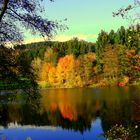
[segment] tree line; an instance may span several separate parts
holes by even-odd
[[[20,57],[19,59],[26,58],[27,58],[30,65],[32,66],[34,75],[35,75],[35,78],[41,85],[57,87],[80,87],[88,85],[90,84],[94,73],[95,57],[95,43],[92,43],[81,40],[76,39],[78,38],[72,38],[74,39],[64,42],[43,42],[27,44],[28,45],[16,46],[15,49],[20,52],[21,52]]]
[[[113,30],[112,30],[108,33],[104,31],[101,31],[98,37],[96,44],[96,49],[97,69],[97,73],[98,75],[102,75],[103,79],[107,79],[107,81],[114,82],[116,83],[117,81],[121,83],[123,85],[129,81],[129,82],[134,81],[137,79],[139,82],[140,72],[140,25],[138,24],[139,25],[132,26],[126,29],[123,26],[119,28],[116,32]]]
[[[15,47],[16,50],[22,52],[19,58],[27,58],[29,64],[33,68],[33,72],[36,80],[41,86],[46,87],[74,87],[93,86],[91,87],[98,86],[111,86],[116,85],[123,86],[127,84],[138,84],[140,79],[140,25],[135,25],[137,26],[132,26],[128,28],[121,26],[117,31],[111,30],[109,33],[102,30],[99,34],[96,43],[92,43],[81,40],[75,38],[69,41],[63,42],[45,42],[33,43]]]

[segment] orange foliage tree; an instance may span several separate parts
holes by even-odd
[[[71,87],[72,85],[73,80],[74,82],[74,69],[75,59],[73,55],[67,55],[64,57],[59,59],[59,61],[57,67],[57,73],[56,71],[57,75],[57,80],[60,86],[62,86]]]
[[[74,87],[82,87],[89,84],[93,74],[93,63],[95,60],[95,55],[94,53],[90,53],[80,56],[77,58],[73,55],[67,55],[63,57],[60,58],[57,64],[57,65],[52,62],[53,52],[52,52],[51,48],[48,48],[45,53],[44,58],[44,60],[40,60],[39,58],[34,59],[32,63],[33,68],[34,66],[35,71],[38,76],[38,81],[43,81],[47,83],[51,86],[56,87],[65,87],[69,88]]]

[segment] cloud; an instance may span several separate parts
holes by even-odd
[[[94,42],[96,40],[97,36],[96,34],[78,34],[74,35],[59,35],[53,38],[55,39],[52,40],[57,41],[63,41],[61,42],[67,41],[71,39],[76,37],[80,40],[91,41],[93,40]]]
[[[73,35],[57,35],[53,37],[51,41],[58,41],[62,42],[70,40],[76,37],[80,40],[82,40],[94,42],[96,40],[97,36],[96,34],[77,34]],[[38,42],[45,41],[45,39],[41,37],[33,37],[35,38],[26,39],[24,42],[25,44],[34,42]]]
[[[42,37],[32,37],[34,38],[26,39],[23,43],[25,44],[32,43],[35,42],[33,43],[37,42],[41,42],[46,40]]]

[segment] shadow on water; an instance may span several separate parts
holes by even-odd
[[[41,96],[40,91],[34,88],[29,88],[31,89],[19,90],[8,91],[4,91],[0,92],[3,94],[0,97],[0,125],[6,127],[4,128],[8,128],[8,126],[11,122],[16,123],[14,122],[21,124],[21,125],[23,124],[24,125],[25,120],[29,120],[26,118],[30,118],[29,116],[33,117],[37,112],[38,109],[39,111],[40,105],[40,100]]]

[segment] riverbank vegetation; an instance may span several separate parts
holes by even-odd
[[[49,41],[36,43],[27,44],[15,47],[15,50],[18,55],[18,61],[20,60],[23,65],[22,60],[26,59],[27,65],[23,66],[26,67],[30,66],[33,69],[31,70],[34,75],[34,78],[38,84],[42,87],[64,88],[79,87],[83,87],[88,86],[93,87],[100,86],[98,87],[111,86],[123,86],[131,84],[140,84],[140,25],[135,25],[137,26],[132,26],[126,29],[122,25],[117,31],[111,30],[109,33],[102,30],[99,34],[98,38],[96,43],[92,43],[81,40],[75,38],[69,41],[63,42],[53,42]]]
[[[22,31],[22,28],[29,29],[33,33],[39,33],[41,35],[50,39],[54,34],[58,30],[63,30],[67,29],[67,26],[59,24],[58,22],[48,20],[40,16],[42,12],[46,12],[40,7],[41,2],[37,1],[33,2],[33,1],[28,2],[22,1],[23,2],[7,1],[1,2],[0,3],[3,7],[1,10],[0,17],[1,30],[0,35],[0,89],[18,88],[28,88],[29,85],[33,85],[33,88],[37,84],[41,87],[66,88],[79,87],[84,87],[91,86],[89,87],[119,86],[123,86],[131,84],[140,84],[140,32],[139,17],[138,15],[134,16],[134,20],[128,17],[128,12],[133,12],[131,11],[139,7],[139,1],[135,1],[133,5],[129,5],[128,7],[119,9],[116,13],[113,13],[113,16],[117,16],[121,15],[122,17],[131,21],[132,23],[129,28],[121,27],[116,31],[112,29],[109,33],[103,30],[99,33],[96,43],[92,43],[81,40],[75,38],[69,41],[63,42],[55,42],[47,41],[35,43],[21,45],[17,45],[17,41],[19,44],[24,38]],[[4,47],[6,42],[14,43],[14,49],[9,49]],[[137,21],[137,25],[133,23],[136,23],[133,21]],[[17,25],[22,25],[21,28]],[[6,23],[10,20],[9,24]]]
[[[6,48],[6,46],[14,46],[17,44],[22,43],[25,37],[24,31],[28,30],[31,34],[38,34],[43,37],[50,38],[59,30],[63,31],[64,30],[68,28],[63,24],[60,24],[60,22],[50,20],[42,15],[46,8],[42,5],[43,1],[35,0],[29,0],[31,1],[23,0],[19,1],[7,0],[3,0],[1,1],[0,2],[0,90],[7,89],[28,89],[29,87],[36,90],[37,85],[35,80],[34,75],[31,69],[32,69],[27,57],[20,59],[21,57],[20,56],[22,52],[17,50],[11,49]],[[50,3],[54,1],[50,0]]]

